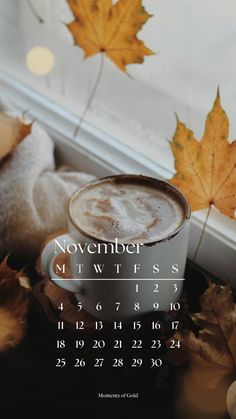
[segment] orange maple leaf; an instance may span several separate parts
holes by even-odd
[[[177,121],[177,127],[172,141],[171,146],[175,159],[175,167],[177,172],[170,182],[179,188],[187,198],[193,211],[205,208],[209,208],[213,205],[224,214],[234,219],[236,218],[235,209],[236,211],[236,141],[229,143],[228,139],[229,129],[229,124],[227,116],[221,106],[219,90],[212,109],[208,115],[206,120],[205,131],[201,141],[196,140],[192,131],[186,127],[184,123]]]
[[[133,63],[142,63],[144,60],[144,56],[153,54],[153,52],[145,46],[144,42],[138,39],[136,35],[143,25],[151,16],[142,5],[142,0],[119,0],[113,5],[111,0],[66,0],[75,18],[76,19],[67,25],[73,36],[76,44],[84,50],[86,58],[99,53],[105,53],[122,71],[126,71],[126,65]]]
[[[15,118],[0,111],[0,159],[12,152],[15,148],[25,137],[31,133],[32,123],[26,124],[19,118]]]

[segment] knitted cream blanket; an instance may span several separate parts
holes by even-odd
[[[10,253],[20,257],[27,261],[38,254],[41,244],[46,238],[50,234],[66,228],[66,207],[69,198],[72,194],[80,185],[94,179],[91,175],[62,168],[56,169],[54,155],[54,144],[52,140],[43,128],[35,122],[32,128],[32,132],[16,149],[7,159],[0,163],[0,258]]]

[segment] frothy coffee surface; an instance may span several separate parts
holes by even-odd
[[[73,197],[70,207],[70,213],[74,223],[86,233],[101,240],[112,241],[116,238],[123,243],[141,243],[150,242],[163,239],[172,233],[182,224],[184,216],[182,207],[175,197],[162,190],[158,190],[155,186],[131,182],[117,183],[110,180],[92,185],[83,191]]]

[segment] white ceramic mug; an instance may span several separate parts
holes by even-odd
[[[85,310],[95,317],[105,321],[124,320],[130,320],[140,315],[154,310],[169,311],[171,307],[178,299],[182,290],[187,253],[190,219],[190,208],[184,196],[173,186],[163,181],[139,175],[118,175],[93,181],[83,186],[76,191],[69,201],[67,214],[68,218],[68,228],[69,234],[57,237],[47,244],[41,255],[41,266],[47,277],[59,286],[75,294],[77,299]],[[98,237],[93,237],[77,226],[71,215],[71,206],[74,198],[78,199],[79,194],[87,188],[110,179],[117,179],[118,177],[144,184],[160,189],[175,196],[184,213],[182,224],[173,233],[164,238],[135,246],[123,252],[122,244],[117,245],[118,252],[111,253],[109,244],[116,246],[114,242],[101,241]],[[67,247],[71,252],[70,258],[72,279],[63,279],[53,268],[58,251]],[[104,251],[91,253],[87,251],[81,252],[81,246],[93,246],[92,249],[105,243],[109,246]],[[94,265],[104,265],[104,269],[101,274],[95,274]],[[119,264],[123,266],[118,275],[113,267]],[[159,273],[153,273],[153,265],[159,265]],[[83,264],[83,271],[80,275],[78,272],[78,266]]]

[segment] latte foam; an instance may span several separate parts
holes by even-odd
[[[97,183],[91,184],[82,191],[75,194],[71,201],[70,208],[70,214],[74,223],[86,233],[101,240],[112,241],[116,238],[122,243],[145,243],[160,240],[169,236],[182,224],[184,217],[183,205],[182,207],[176,197],[161,188],[158,189],[155,185],[140,183],[132,181],[116,182],[111,178]]]

